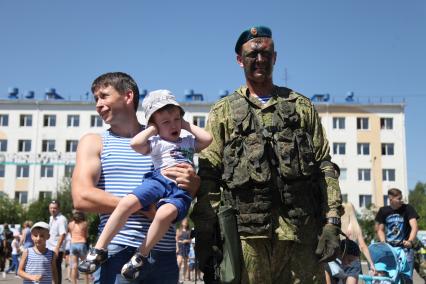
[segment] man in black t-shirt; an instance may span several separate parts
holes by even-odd
[[[393,246],[398,246],[404,248],[411,271],[411,275],[412,277],[413,270],[414,258],[413,243],[416,238],[418,230],[417,220],[419,216],[415,210],[411,205],[402,203],[402,193],[399,189],[393,188],[388,190],[389,206],[385,206],[380,208],[376,216],[375,220],[378,224],[377,229],[377,233],[378,237],[381,242],[386,242]]]

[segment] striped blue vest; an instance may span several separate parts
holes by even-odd
[[[130,142],[131,138],[120,137],[108,130],[103,133],[103,147],[101,155],[101,175],[97,186],[102,189],[116,196],[122,197],[128,194],[142,182],[144,173],[154,170],[150,156],[144,156],[134,151],[130,146]],[[125,225],[113,239],[111,243],[115,244],[132,246],[133,247],[139,247],[145,237],[151,222],[146,218],[138,213],[130,216]],[[172,225],[171,227],[163,238],[154,248],[154,250],[167,251],[176,251],[175,236],[175,229]],[[110,215],[111,214],[101,214],[100,219],[99,232],[102,231]]]

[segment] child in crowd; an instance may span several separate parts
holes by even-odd
[[[157,205],[158,209],[147,233],[146,237],[139,250],[123,267],[121,273],[127,279],[136,279],[143,265],[148,259],[150,251],[165,234],[172,223],[182,220],[187,214],[192,198],[188,192],[178,187],[176,181],[162,176],[162,170],[180,163],[188,163],[193,164],[193,154],[207,147],[212,141],[211,135],[203,129],[188,122],[183,119],[184,111],[169,90],[158,90],[149,93],[142,103],[142,107],[148,126],[131,140],[131,146],[135,151],[144,155],[150,154],[154,165],[154,171],[145,175],[142,184],[135,189],[132,193],[121,199],[116,208],[109,218],[95,246],[90,252],[85,261],[81,262],[78,267],[79,271],[86,273],[93,273],[107,258],[106,247],[123,225],[131,214],[141,209],[147,210],[150,205],[158,201]],[[190,132],[193,136],[180,137],[182,129]]]
[[[46,242],[50,235],[49,232],[49,225],[44,222],[36,222],[31,228],[31,236],[35,246],[26,249],[23,253],[19,264],[18,275],[24,279],[23,284],[38,283],[42,284],[46,283],[58,283],[56,263],[56,257],[53,251],[49,250],[46,246]]]
[[[20,235],[18,231],[14,231],[13,234],[13,240],[11,244],[12,252],[11,251],[12,261],[10,266],[7,270],[6,273],[13,271],[17,274],[17,272],[19,264],[19,257],[20,251],[19,247],[20,241]]]

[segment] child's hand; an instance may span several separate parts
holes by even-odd
[[[190,127],[189,122],[182,118],[181,125],[182,129],[189,131]]]
[[[153,136],[158,135],[158,129],[156,125],[154,124],[156,123],[151,122],[147,125],[147,129],[150,128],[151,128],[151,130],[153,134]]]
[[[41,281],[42,277],[42,275],[33,275],[32,280],[32,281],[36,281],[37,282]]]

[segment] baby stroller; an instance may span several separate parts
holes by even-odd
[[[376,269],[376,271],[380,272],[381,276],[359,275],[359,279],[363,280],[366,284],[385,283],[392,283],[397,284],[408,283],[412,283],[410,279],[410,268],[407,262],[405,253],[403,248],[390,246],[389,244],[383,243],[372,243],[368,248]]]

